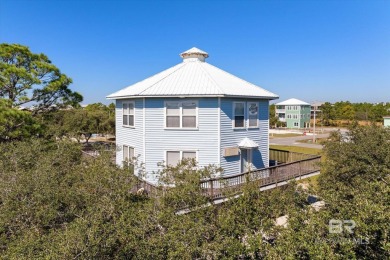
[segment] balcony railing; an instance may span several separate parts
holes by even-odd
[[[275,109],[275,112],[278,113],[286,113],[286,109]]]
[[[200,185],[204,195],[208,196],[213,200],[221,199],[224,198],[241,193],[243,188],[246,183],[250,182],[260,188],[271,185],[278,186],[280,183],[317,172],[320,170],[320,164],[321,156],[298,153],[275,149],[270,149],[269,156],[270,162],[274,164],[274,166],[228,176],[222,176],[215,178],[211,178],[206,180],[202,180]],[[135,188],[138,190],[142,188],[148,195],[153,197],[158,196],[160,187],[154,185],[144,180],[139,180]]]
[[[320,171],[320,164],[321,156],[315,155],[311,155],[300,153],[290,152],[282,150],[270,149],[270,161],[274,161],[276,165],[266,168],[260,169],[238,174],[205,180],[201,182],[201,187],[205,195],[209,196],[214,200],[241,193],[243,188],[246,183],[251,182],[260,188],[271,185],[278,186],[279,183],[283,182],[314,173]]]

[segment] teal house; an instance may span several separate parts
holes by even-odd
[[[286,122],[287,128],[308,128],[310,124],[311,108],[310,104],[300,100],[293,98],[276,104],[276,109],[275,111],[277,116],[281,122]]]
[[[385,116],[384,119],[384,127],[390,127],[390,116]]]

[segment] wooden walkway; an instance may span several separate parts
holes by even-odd
[[[201,181],[201,188],[204,195],[208,196],[215,202],[223,201],[228,197],[234,197],[240,195],[245,184],[250,182],[259,187],[260,190],[265,190],[284,185],[289,181],[295,179],[297,180],[310,177],[320,173],[320,166],[321,156],[298,153],[274,149],[270,149],[269,160],[277,165],[269,167],[228,176],[222,176]],[[160,188],[141,179],[137,187],[138,189],[142,188],[150,196],[156,196]]]

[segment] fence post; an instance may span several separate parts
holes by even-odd
[[[273,175],[275,179],[275,187],[279,186],[278,185],[278,179],[277,181],[278,171],[277,173],[278,169],[279,168],[274,168],[273,171],[274,172]]]
[[[214,198],[213,184],[213,182],[211,179],[210,181],[211,195],[212,198]]]
[[[299,165],[299,178],[301,181],[302,171],[302,164],[301,166],[302,162],[300,160]]]

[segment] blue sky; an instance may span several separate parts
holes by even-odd
[[[343,100],[355,102],[390,102],[390,1],[371,0],[367,1],[228,1],[122,1],[116,0],[40,1],[0,0],[0,42],[17,43],[29,46],[32,51],[45,53],[60,70],[74,80],[71,88],[84,94],[84,103],[101,102],[108,103],[105,96],[181,62],[180,53],[194,46],[209,52],[208,62],[279,95],[279,101],[294,97],[310,102],[316,100],[333,102]]]

